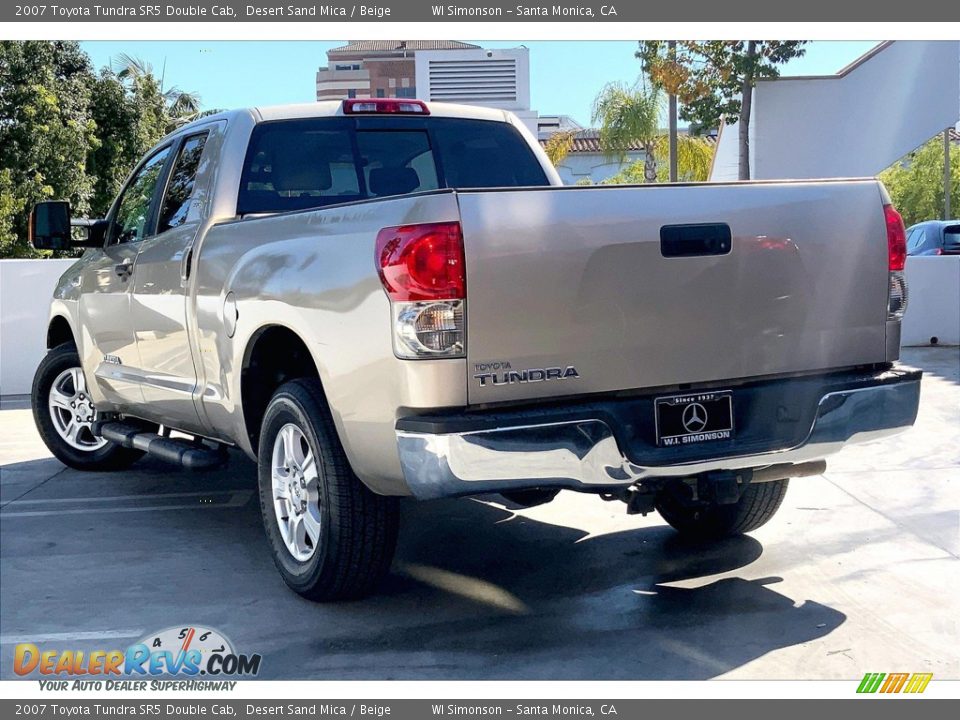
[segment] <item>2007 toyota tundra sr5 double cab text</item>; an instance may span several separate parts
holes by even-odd
[[[57,284],[50,313],[48,348],[33,385],[34,419],[51,453],[75,469],[124,468],[146,452],[192,469],[218,465],[233,445],[258,463],[262,519],[277,566],[291,589],[320,601],[370,593],[390,565],[398,531],[397,496],[432,498],[497,493],[525,506],[549,501],[562,488],[624,500],[630,513],[657,510],[678,531],[705,539],[752,531],[776,513],[791,478],[823,472],[824,458],[848,443],[873,440],[912,426],[918,409],[920,373],[895,367],[905,301],[903,224],[876,179],[618,187],[564,187],[538,144],[513,115],[501,111],[393,99],[345,101],[229,112],[195,121],[162,140],[135,169],[104,220],[71,220],[66,203],[38,204],[30,222],[35,246],[89,248]],[[86,231],[71,240],[71,224]]]

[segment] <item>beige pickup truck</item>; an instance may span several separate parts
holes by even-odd
[[[678,531],[706,539],[751,531],[776,513],[790,478],[823,472],[824,458],[851,442],[875,440],[911,426],[917,413],[921,374],[896,367],[905,302],[903,225],[881,184],[873,179],[565,188],[537,143],[511,113],[409,100],[360,100],[232,111],[198,120],[163,139],[136,167],[104,220],[72,220],[66,203],[38,204],[30,225],[37,248],[88,248],[58,282],[51,305],[47,347],[32,390],[35,421],[52,454],[75,469],[123,469],[146,452],[194,470],[220,465],[232,446],[257,462],[265,532],[282,577],[294,591],[321,601],[368,594],[390,566],[398,530],[397,497],[433,498],[498,493],[523,506],[550,501],[561,488],[625,501],[628,512],[658,511]]]

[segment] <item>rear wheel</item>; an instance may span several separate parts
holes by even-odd
[[[681,534],[699,540],[712,540],[747,533],[760,527],[770,520],[780,507],[787,490],[789,479],[748,485],[736,503],[723,505],[715,504],[698,506],[684,504],[676,494],[667,490],[661,492],[656,501],[656,508],[664,519]]]
[[[397,499],[374,494],[352,473],[336,432],[319,381],[312,379],[299,379],[281,385],[270,402],[263,418],[258,455],[259,494],[265,531],[276,564],[286,584],[300,595],[318,601],[354,599],[370,594],[389,570],[396,544],[398,528]]]
[[[122,447],[93,434],[91,427],[98,414],[90,398],[77,351],[72,344],[63,344],[49,351],[40,364],[35,374],[31,397],[34,420],[44,442],[53,455],[65,464],[78,470],[99,471],[124,469],[141,457],[142,452]]]

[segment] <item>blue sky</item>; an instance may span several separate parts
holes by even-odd
[[[153,42],[90,41],[81,43],[98,68],[110,64],[112,58],[124,52],[150,62],[158,75],[165,64],[165,86],[172,85],[199,93],[204,108],[228,108],[315,100],[315,73],[318,66],[326,64],[325,51],[344,42],[226,41],[159,41]],[[532,108],[543,114],[567,114],[588,125],[592,100],[605,83],[618,80],[633,82],[639,73],[639,62],[632,56],[637,46],[634,41],[523,42],[530,50]],[[808,44],[806,55],[788,63],[784,75],[827,74],[834,73],[871,48],[876,42],[850,41],[819,41]],[[469,40],[486,47],[516,47],[518,42]]]

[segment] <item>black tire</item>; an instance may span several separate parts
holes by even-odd
[[[789,479],[748,485],[737,503],[726,505],[686,506],[669,490],[662,491],[656,500],[656,508],[667,522],[681,534],[696,540],[713,540],[748,533],[767,523],[779,509],[787,490]]]
[[[341,445],[319,381],[314,379],[298,379],[284,384],[274,394],[267,408],[262,422],[258,453],[258,470],[261,511],[267,539],[277,567],[286,584],[298,594],[315,601],[331,601],[357,599],[370,594],[389,570],[397,542],[399,515],[396,498],[377,495],[370,490],[353,474]],[[317,462],[316,493],[304,501],[314,511],[319,510],[319,540],[312,547],[313,555],[304,561],[295,557],[286,545],[275,508],[272,469],[274,445],[281,430],[290,423],[298,428]]]
[[[82,368],[76,348],[70,343],[55,347],[46,354],[36,371],[32,387],[31,402],[35,424],[46,446],[55,457],[67,466],[84,471],[113,471],[127,468],[144,454],[140,451],[130,449],[108,442],[101,447],[84,450],[71,446],[57,431],[48,404],[54,381],[65,371],[75,368]]]

